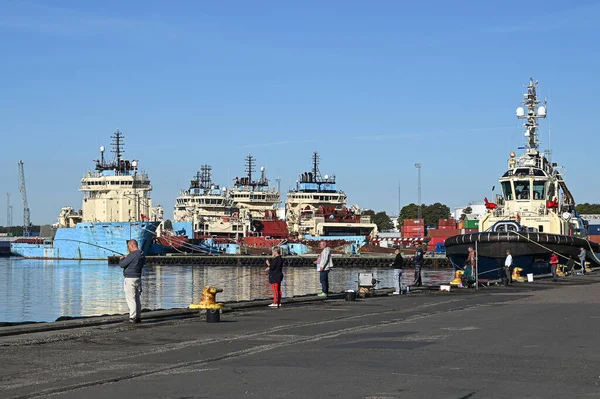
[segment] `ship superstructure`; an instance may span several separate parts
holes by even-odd
[[[376,224],[370,222],[370,216],[361,215],[361,210],[357,206],[347,207],[347,195],[341,190],[337,189],[335,175],[321,175],[319,168],[320,157],[315,151],[312,156],[312,167],[310,171],[301,174],[296,184],[296,188],[288,192],[286,203],[286,220],[290,233],[302,237],[307,235],[314,236],[343,236],[354,235],[375,236],[377,232]]]
[[[174,207],[174,220],[177,225],[183,225],[179,222],[191,222],[193,231],[195,236],[216,236],[237,237],[243,235],[243,226],[239,219],[239,211],[232,200],[227,194],[227,188],[221,188],[212,182],[211,172],[212,168],[210,165],[201,165],[200,170],[191,181],[189,189],[181,190]]]
[[[82,222],[133,222],[143,220],[150,220],[152,209],[152,202],[150,196],[152,188],[148,175],[145,171],[139,169],[137,160],[127,160],[123,159],[124,136],[118,129],[112,137],[112,151],[115,155],[113,162],[107,162],[104,155],[105,147],[100,148],[100,159],[96,161],[95,170],[89,172],[82,178],[79,190],[84,193],[82,209]]]
[[[109,256],[127,254],[127,240],[136,239],[141,249],[148,250],[159,222],[153,209],[150,194],[152,188],[148,174],[140,169],[137,160],[127,160],[123,158],[124,149],[124,136],[118,129],[112,137],[112,151],[115,155],[113,162],[105,161],[105,147],[100,147],[100,159],[96,161],[95,169],[86,173],[79,188],[84,194],[81,210],[77,211],[71,207],[63,207],[59,215],[56,232],[52,240],[34,243],[17,241],[11,245],[11,250],[14,254],[26,257],[64,259],[105,259]]]
[[[247,155],[245,162],[246,177],[236,177],[232,188],[228,190],[227,195],[239,209],[240,217],[246,220],[263,219],[266,215],[276,211],[276,205],[281,202],[279,191],[275,188],[269,186],[269,181],[266,175],[266,168],[260,167],[260,175],[257,181],[253,175],[256,171],[256,165],[255,158],[251,155]]]

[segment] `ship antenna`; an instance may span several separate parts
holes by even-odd
[[[121,163],[122,153],[123,155],[124,151],[122,148],[124,144],[124,137],[122,133],[117,129],[114,134],[114,135],[110,137],[114,140],[111,143],[111,144],[113,148],[111,152],[115,153],[116,166],[119,168]]]
[[[525,108],[521,107],[517,108],[517,117],[520,119],[526,119],[524,125],[526,129],[525,135],[528,139],[528,147],[532,149],[538,149],[539,145],[539,138],[538,127],[539,127],[537,119],[542,118],[546,118],[546,107],[547,101],[545,100],[540,107],[537,106],[541,103],[537,98],[537,93],[538,81],[533,82],[533,78],[530,78],[529,84],[527,87],[527,92],[524,96],[522,104]]]
[[[201,178],[199,175],[199,180],[200,186],[201,188],[206,189],[210,188],[212,183],[211,176],[211,167],[212,166],[204,164],[206,165],[201,165]]]
[[[252,174],[255,170],[255,161],[254,157],[250,154],[249,154],[246,159],[246,171],[248,174],[248,184],[251,185],[252,183]]]
[[[313,166],[312,170],[314,179],[314,182],[322,181],[321,180],[320,172],[318,166],[320,158],[317,152],[313,152]]]

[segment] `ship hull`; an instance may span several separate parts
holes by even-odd
[[[147,253],[159,222],[99,222],[95,223],[83,222],[72,228],[58,228],[54,239],[39,243],[11,242],[11,251],[14,255],[28,258],[51,259],[88,260],[106,260],[110,256],[119,256],[127,253],[127,240],[136,239],[141,249]]]
[[[456,269],[462,268],[466,263],[469,247],[477,248],[477,259],[480,278],[491,280],[501,279],[506,254],[506,250],[510,250],[513,258],[513,266],[523,268],[522,275],[531,273],[535,275],[551,273],[549,261],[552,252],[558,253],[562,264],[566,263],[569,259],[577,259],[581,247],[586,248],[587,260],[600,265],[600,245],[579,237],[542,233],[503,233],[476,233],[466,234],[450,237],[445,242],[446,254]]]

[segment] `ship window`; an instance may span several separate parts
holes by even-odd
[[[533,199],[536,200],[543,200],[545,197],[545,182],[543,181],[534,181],[533,186]]]
[[[509,182],[502,182],[502,189],[504,197],[507,200],[511,200],[513,199],[513,195],[511,183]]]
[[[517,200],[526,200],[530,199],[530,181],[528,180],[524,180],[520,181],[516,181],[514,182],[515,190],[515,196]]]
[[[548,198],[549,200],[553,200],[555,196],[555,185],[552,183],[550,183],[548,189]]]

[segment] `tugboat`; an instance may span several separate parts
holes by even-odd
[[[137,240],[140,248],[145,252],[149,250],[156,229],[160,222],[156,220],[156,213],[152,206],[150,195],[152,188],[147,173],[139,169],[137,160],[123,160],[124,137],[118,129],[111,138],[115,159],[108,163],[104,157],[104,147],[100,147],[101,157],[96,162],[95,170],[89,172],[82,178],[79,190],[84,193],[82,209],[77,211],[70,207],[63,207],[58,218],[58,228],[53,239],[43,240],[20,239],[11,243],[11,252],[16,255],[28,258],[90,260],[102,259],[127,254],[127,240],[133,239]]]
[[[451,237],[445,241],[446,253],[456,268],[461,268],[466,262],[469,247],[477,247],[478,269],[479,278],[491,280],[502,278],[501,271],[508,249],[512,253],[514,267],[522,268],[521,273],[544,274],[550,272],[549,258],[553,252],[558,254],[562,264],[576,258],[582,247],[586,250],[588,261],[599,263],[600,246],[588,240],[584,222],[575,209],[575,202],[573,196],[567,187],[559,166],[551,160],[551,151],[540,152],[539,147],[538,120],[546,118],[546,101],[540,102],[537,96],[538,81],[530,80],[522,105],[516,111],[517,118],[526,120],[524,124],[526,141],[523,154],[518,156],[513,152],[509,153],[508,168],[499,180],[502,192],[493,203],[485,197],[486,213],[479,223],[479,233],[464,234]]]

